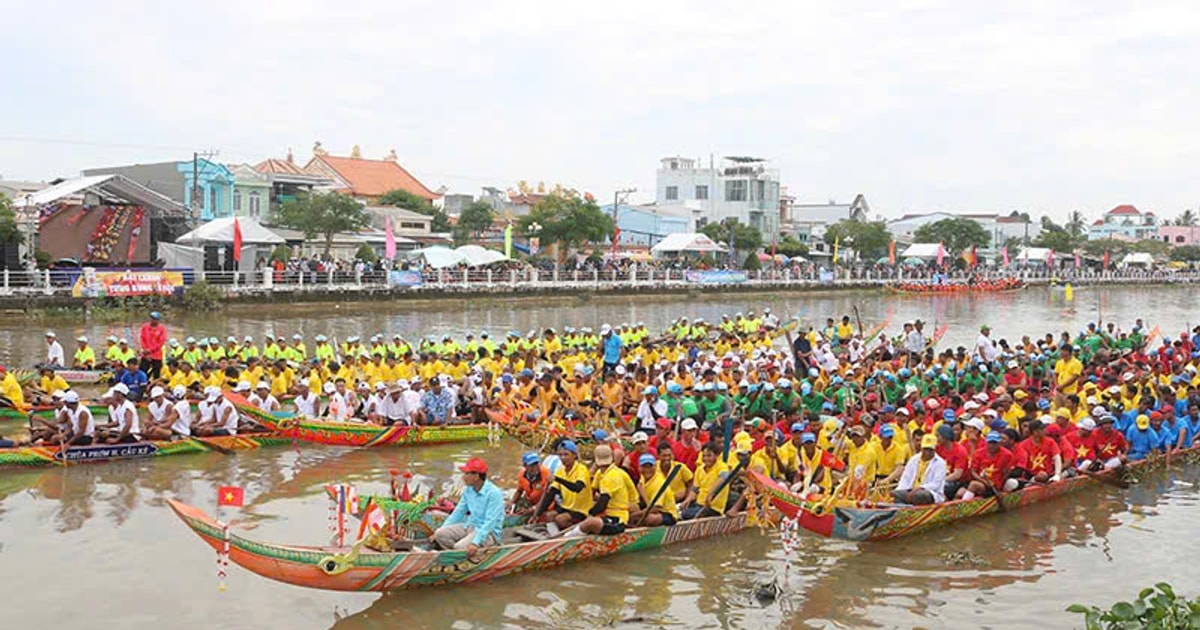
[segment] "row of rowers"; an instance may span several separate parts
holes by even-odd
[[[609,329],[627,346],[639,346],[651,341],[651,334],[643,322],[611,328],[605,325],[599,334],[586,327],[578,329],[567,327],[560,334],[552,327],[540,332],[530,331],[524,336],[513,330],[497,342],[485,330],[477,336],[469,332],[461,342],[449,335],[431,336],[414,343],[397,334],[387,337],[379,333],[365,340],[357,335],[350,335],[341,343],[324,335],[315,335],[311,352],[303,335],[297,333],[290,336],[266,334],[261,348],[250,334],[243,337],[227,336],[223,342],[217,337],[188,337],[182,341],[176,338],[167,339],[164,359],[195,365],[229,359],[245,363],[254,357],[270,361],[281,360],[299,363],[312,359],[328,361],[377,357],[394,357],[398,359],[410,354],[432,357],[449,357],[457,354],[475,358],[485,349],[489,355],[510,355],[532,352],[544,354],[591,350],[600,347],[601,338]],[[108,336],[102,349],[93,348],[87,336],[79,336],[70,366],[79,369],[93,369],[106,365],[126,365],[140,356],[127,338]],[[670,341],[705,340],[712,329],[700,319],[690,325],[685,318],[673,323],[663,331],[661,339]],[[720,332],[727,333],[725,343],[732,348],[735,344],[731,339],[755,336],[773,329],[773,324],[765,328],[761,319],[743,319],[739,313],[736,321],[749,323],[720,327]],[[67,365],[56,356],[47,363]],[[732,324],[734,320],[727,316],[723,319]]]

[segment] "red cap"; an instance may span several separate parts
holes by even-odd
[[[672,423],[669,419],[665,418],[659,418],[656,422],[656,426],[660,428],[669,429],[672,427]]]
[[[488,470],[486,461],[480,458],[472,458],[467,461],[465,465],[459,467],[460,472],[479,473],[486,474]]]
[[[1162,413],[1158,411],[1152,411],[1149,415],[1150,419],[1153,420],[1162,419],[1163,417]]]
[[[878,395],[873,392],[866,394],[865,399],[867,401],[873,401],[871,402],[878,400]]]
[[[0,372],[6,372],[6,366],[5,366],[2,364],[0,364]]]
[[[1052,424],[1045,428],[1046,434],[1051,437],[1060,437],[1062,434],[1062,428],[1056,424]]]

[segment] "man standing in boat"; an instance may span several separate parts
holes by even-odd
[[[620,362],[622,353],[622,341],[620,337],[613,332],[610,325],[606,324],[601,326],[600,348],[603,364],[602,376],[614,371]]]
[[[163,348],[166,342],[166,329],[161,323],[161,314],[155,311],[150,313],[150,318],[140,329],[139,338],[141,349],[141,358],[140,369],[146,373],[150,380],[158,379],[161,372],[163,360]]]
[[[433,534],[434,544],[441,549],[466,550],[469,558],[473,559],[481,549],[499,545],[502,533],[505,503],[501,490],[487,478],[488,468],[486,461],[480,458],[473,458],[460,468],[466,487],[454,510],[441,526]]]

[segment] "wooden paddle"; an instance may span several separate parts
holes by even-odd
[[[1123,466],[1101,473],[1096,473],[1084,470],[1078,471],[1094,481],[1121,489],[1128,489],[1131,484],[1121,477],[1117,472],[1122,470]]]
[[[633,528],[641,527],[652,508],[656,505],[663,495],[669,488],[671,483],[683,466],[680,464],[673,467],[662,484],[652,500],[648,504],[638,521]]]
[[[748,458],[745,460],[740,460],[721,483],[713,490],[709,494],[701,504],[706,506],[726,489],[738,475],[748,464],[750,460]]]

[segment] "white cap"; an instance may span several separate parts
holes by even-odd
[[[65,398],[66,390],[57,390],[51,395],[52,399],[60,399]]]
[[[160,386],[156,386],[151,389],[150,393],[150,397],[154,398],[165,395],[164,389]]]
[[[631,440],[633,444],[644,442],[648,442],[648,437],[646,433],[641,431],[633,433]]]
[[[115,393],[120,393],[124,395],[129,395],[129,388],[123,383],[119,383],[112,387],[111,391]]]
[[[86,336],[81,336],[76,338],[76,341],[82,343],[87,343],[88,341],[88,337]]]
[[[699,429],[694,419],[690,418],[687,418],[682,421],[681,426],[681,430],[692,430]]]
[[[396,381],[396,386],[402,389],[409,389],[410,385],[409,381],[405,379],[400,379]]]
[[[978,418],[972,418],[966,421],[964,425],[975,429],[982,432],[984,430],[985,426],[982,420]]]
[[[43,336],[50,337],[56,337],[56,333],[53,331],[46,331],[45,335]]]
[[[258,389],[269,389],[269,384],[265,381],[259,381],[258,383],[257,381],[255,388]]]
[[[215,386],[208,386],[204,388],[204,392],[206,396],[210,401],[220,397],[221,392],[219,388]]]
[[[251,385],[248,381],[242,380],[238,382],[233,391],[238,392],[245,392],[251,390]]]
[[[603,324],[600,329],[600,334],[603,335],[610,333],[612,329],[610,325],[608,324]]]
[[[326,393],[333,393],[336,389],[334,383],[328,382],[323,383],[323,391]]]
[[[1078,423],[1078,429],[1090,431],[1095,429],[1096,427],[1095,421],[1090,417],[1086,417]]]
[[[980,405],[973,400],[969,401],[963,405],[963,410],[966,411],[979,409]]]
[[[181,399],[186,396],[187,390],[183,385],[177,385],[172,389],[172,393],[175,398]]]
[[[1095,406],[1092,410],[1092,415],[1096,417],[1102,416],[1107,413],[1107,409],[1102,406]]]
[[[63,397],[65,402],[70,403],[74,403],[79,402],[80,398],[78,393],[74,391],[67,391]]]

